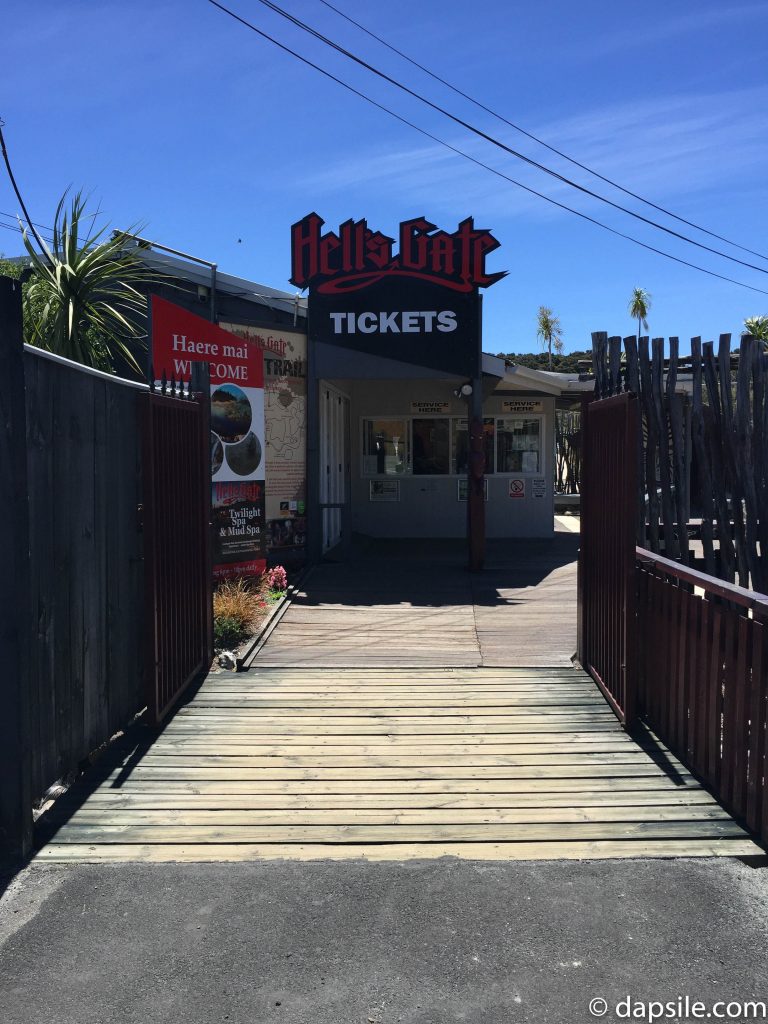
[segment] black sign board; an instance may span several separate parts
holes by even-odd
[[[500,245],[489,231],[475,228],[472,218],[465,219],[451,235],[422,218],[401,223],[397,253],[395,239],[369,229],[365,220],[344,222],[337,233],[321,231],[323,220],[314,212],[292,227],[292,282],[300,288],[309,287],[309,341],[324,343],[472,378],[480,373],[480,287],[488,287],[504,276],[504,272],[486,274],[485,257]]]

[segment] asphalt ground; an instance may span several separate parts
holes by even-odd
[[[282,1022],[286,1024],[438,1024],[442,1022],[568,1024],[650,1018],[623,1014],[626,997],[638,1001],[702,1000],[715,1020],[714,1003],[768,998],[768,867],[724,858],[693,860],[483,863],[450,859],[402,863],[328,862],[256,862],[236,864],[30,866],[14,878],[0,902],[0,1023],[5,1024],[185,1024]],[[605,999],[609,1010],[598,1017],[588,1009],[593,999]],[[764,1019],[755,1015],[724,1019]]]

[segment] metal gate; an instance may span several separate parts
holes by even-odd
[[[635,394],[624,394],[584,403],[582,410],[582,435],[581,544],[579,558],[579,614],[578,659],[600,687],[620,721],[628,727],[632,725],[636,711],[635,551],[637,500],[638,403]]]
[[[210,515],[211,499],[209,409],[207,393],[194,396],[175,391],[173,396],[152,391],[145,396],[142,411],[143,445],[143,495],[142,518],[144,537],[146,642],[146,695],[149,724],[158,725],[192,683],[206,672],[213,657],[212,588],[210,540]]]

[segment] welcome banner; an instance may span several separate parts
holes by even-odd
[[[211,438],[212,509],[215,527],[214,548],[214,575],[217,579],[260,575],[266,567],[265,502],[264,381],[262,352],[258,345],[230,333],[203,318],[157,296],[151,296],[151,339],[152,365],[155,378],[189,382],[194,362],[206,362],[209,366],[211,398]]]

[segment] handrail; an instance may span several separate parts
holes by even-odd
[[[654,553],[641,547],[636,547],[636,562],[645,567],[657,568],[669,575],[703,589],[710,593],[746,608],[760,612],[768,617],[768,595],[746,589],[717,579],[699,571],[686,567],[675,561]]]

